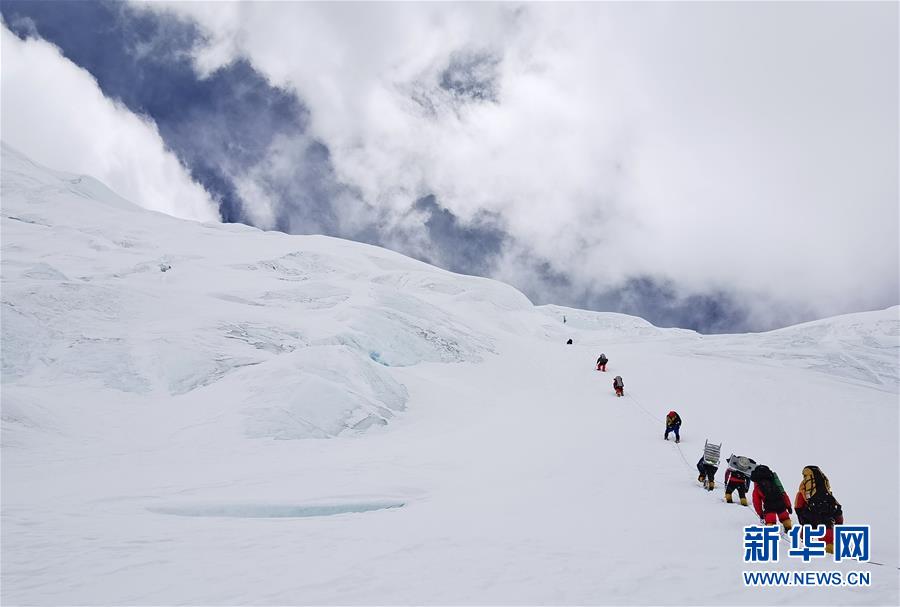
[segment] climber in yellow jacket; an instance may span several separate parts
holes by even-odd
[[[805,466],[802,471],[803,478],[800,484],[798,492],[795,498],[795,508],[801,525],[826,526],[826,533],[824,538],[827,553],[834,554],[833,525],[844,523],[842,508],[832,494],[829,480],[817,466]]]

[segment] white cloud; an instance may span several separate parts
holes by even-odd
[[[217,206],[202,186],[195,183],[173,154],[167,150],[154,124],[133,114],[121,105],[105,98],[92,76],[62,56],[58,49],[49,43],[35,39],[21,40],[2,26],[2,83],[0,87],[2,119],[0,134],[4,141],[40,163],[56,169],[89,175],[103,182],[123,197],[146,208],[188,219],[213,221],[219,219]]]
[[[898,302],[897,5],[872,3],[577,3],[528,5],[417,3],[174,3],[166,8],[195,18],[210,32],[212,44],[198,49],[197,63],[206,72],[241,55],[277,84],[292,87],[310,107],[314,133],[329,146],[338,176],[359,189],[368,203],[398,214],[415,198],[430,192],[464,220],[483,210],[501,214],[512,234],[582,287],[613,285],[635,274],[665,275],[686,291],[715,289],[758,294],[761,302],[810,307],[822,315]],[[456,51],[492,52],[498,58],[499,103],[457,105],[437,87],[439,75]],[[413,99],[424,97],[432,104],[425,108]]]

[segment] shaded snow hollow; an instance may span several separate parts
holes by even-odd
[[[137,208],[88,177],[50,171],[2,147],[2,601],[8,604],[897,604],[897,563],[898,308],[833,318],[762,334],[703,336],[685,330],[657,328],[637,317],[534,305],[512,287],[490,280],[453,274],[376,247],[319,236],[290,236],[241,226],[185,222]],[[829,476],[849,520],[873,525],[873,555],[888,566],[874,569],[871,589],[745,589],[741,581],[741,526],[755,522],[753,513],[699,490],[693,468],[706,438],[773,467],[793,494],[803,466],[817,463]],[[685,421],[680,449],[662,440],[662,416],[674,407]],[[779,569],[825,569],[835,564],[783,562]],[[627,397],[615,399],[609,383],[621,373]],[[609,374],[593,370],[601,350],[610,357]]]

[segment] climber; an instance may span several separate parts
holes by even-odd
[[[664,435],[664,440],[668,440],[668,436],[670,432],[674,432],[675,436],[675,442],[680,443],[680,429],[682,421],[678,413],[673,410],[669,412],[666,418],[666,427]]]
[[[765,465],[757,465],[751,474],[751,479],[754,484],[752,496],[754,507],[762,522],[766,525],[776,525],[776,519],[782,523],[785,531],[791,530],[792,525],[790,515],[793,511],[790,499],[786,493],[778,476]]]
[[[605,372],[607,363],[608,363],[608,359],[605,354],[601,353],[601,354],[597,360],[597,370]]]
[[[704,454],[697,463],[697,468],[699,472],[698,481],[702,483],[704,487],[709,491],[713,491],[715,487],[715,475],[719,467],[708,461]]]
[[[732,494],[736,489],[738,492],[740,502],[742,506],[749,506],[746,495],[750,488],[750,476],[756,462],[749,458],[732,454],[726,461],[728,464],[724,479],[725,485],[725,500],[729,503],[733,503]]]
[[[829,480],[817,466],[805,466],[802,471],[803,478],[801,482],[795,500],[795,507],[800,525],[823,526],[827,527],[824,539],[826,546],[826,553],[834,554],[834,535],[833,528],[835,524],[843,524],[843,514],[841,505],[832,495]]]
[[[621,376],[616,376],[613,381],[613,386],[617,397],[620,397],[624,395],[624,384],[623,380]]]

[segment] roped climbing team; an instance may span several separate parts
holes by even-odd
[[[753,486],[751,497],[756,514],[765,525],[774,525],[780,522],[786,532],[792,528],[791,515],[796,511],[800,525],[823,526],[827,529],[824,538],[827,553],[834,553],[834,525],[844,523],[842,507],[833,495],[828,477],[816,466],[805,466],[802,470],[802,479],[793,503],[784,488],[778,475],[766,465],[759,464],[749,457],[732,455],[726,461],[728,465],[724,479],[725,501],[733,504],[733,493],[737,490],[741,506],[749,506],[747,498],[752,482]],[[718,455],[711,457],[705,452],[697,463],[698,479],[711,492],[715,487],[715,475],[718,469]],[[674,435],[676,443],[680,443],[681,416],[673,410],[666,415],[665,422],[664,440],[668,440],[670,433]],[[612,382],[616,397],[624,396],[624,383],[621,376],[617,375]],[[597,371],[606,372],[609,359],[602,352],[596,363]]]

